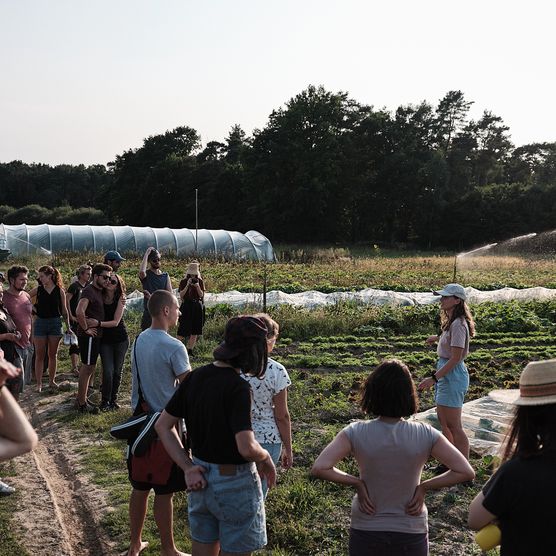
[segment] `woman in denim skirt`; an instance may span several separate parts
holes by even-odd
[[[62,333],[62,316],[66,322],[66,330],[70,330],[64,286],[60,273],[57,269],[48,265],[38,268],[38,286],[29,292],[32,299],[36,298],[35,308],[36,314],[33,330],[33,337],[35,349],[35,375],[37,383],[37,391],[42,392],[42,380],[44,369],[44,359],[48,347],[48,363],[49,385],[50,389],[57,389],[58,385],[55,381],[57,369],[57,355]]]
[[[267,364],[267,328],[259,318],[249,316],[231,318],[226,327],[225,341],[214,350],[214,363],[197,368],[187,375],[159,418],[156,429],[168,453],[184,472],[188,491],[188,512],[193,556],[248,555],[265,546],[267,541],[264,502],[259,474],[266,478],[270,488],[275,484],[275,467],[269,453],[256,441],[251,424],[251,392],[249,384],[239,376],[242,371],[262,378]],[[174,428],[181,419],[185,420],[187,439],[191,452],[185,450]]]
[[[435,372],[419,383],[419,389],[427,389],[435,386],[435,399],[437,406],[437,414],[443,433],[448,439],[468,460],[469,456],[469,441],[463,429],[461,416],[464,398],[469,386],[469,376],[464,360],[469,351],[469,339],[475,335],[475,323],[466,301],[467,297],[464,287],[458,284],[448,284],[441,290],[433,293],[440,296],[441,320],[441,336],[434,335],[427,338],[427,344],[432,345],[438,343],[437,349],[438,359]],[[444,472],[444,467],[440,466],[437,471]]]

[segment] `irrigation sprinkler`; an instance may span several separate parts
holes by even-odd
[[[457,270],[457,266],[458,254],[456,254],[454,258],[453,277],[453,283],[456,283]]]

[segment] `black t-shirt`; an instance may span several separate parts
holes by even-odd
[[[13,320],[5,308],[0,303],[0,334],[15,333],[17,329]],[[4,352],[4,357],[9,363],[14,363],[17,356],[17,353],[15,347],[15,343],[9,340],[4,340],[0,342],[0,347]]]
[[[242,431],[251,430],[251,392],[249,384],[231,367],[217,367],[213,363],[196,369],[187,375],[165,408],[168,413],[175,417],[184,418],[193,455],[209,463],[224,464],[242,464],[246,462],[237,449],[235,434]]]
[[[504,463],[483,489],[485,497],[483,504],[486,510],[498,517],[502,536],[500,556],[527,556],[545,554],[556,554],[556,536],[553,531],[556,524],[556,463],[556,454],[548,454],[526,459],[516,458]]]
[[[102,343],[107,344],[113,344],[122,342],[128,339],[128,335],[123,316],[117,326],[112,328],[103,328]],[[111,304],[104,304],[104,320],[109,321],[114,320],[116,310],[121,302],[119,297],[116,297]]]
[[[69,302],[70,309],[73,316],[76,317],[76,311],[77,307],[82,291],[85,286],[84,286],[77,280],[68,287],[67,294],[71,294],[72,296]]]

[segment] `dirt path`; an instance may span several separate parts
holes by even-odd
[[[51,417],[54,412],[69,410],[68,391],[54,396],[40,396],[29,389],[22,397],[22,406],[28,413],[40,439],[39,445],[34,452],[16,460],[16,475],[10,482],[19,490],[21,502],[12,523],[19,529],[21,542],[30,555],[53,556],[107,556],[115,553],[114,544],[106,537],[100,522],[107,509],[106,495],[84,477],[75,448],[76,444],[69,431]]]

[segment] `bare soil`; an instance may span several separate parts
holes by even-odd
[[[39,444],[34,452],[16,460],[16,476],[10,479],[11,484],[17,488],[20,495],[20,504],[12,522],[18,529],[18,538],[30,555],[55,556],[107,556],[115,553],[115,544],[108,539],[100,522],[108,509],[106,493],[91,483],[82,471],[77,450],[79,439],[52,417],[57,411],[69,409],[68,391],[46,396],[38,394],[31,385],[21,397],[21,405],[28,414],[39,436]]]

